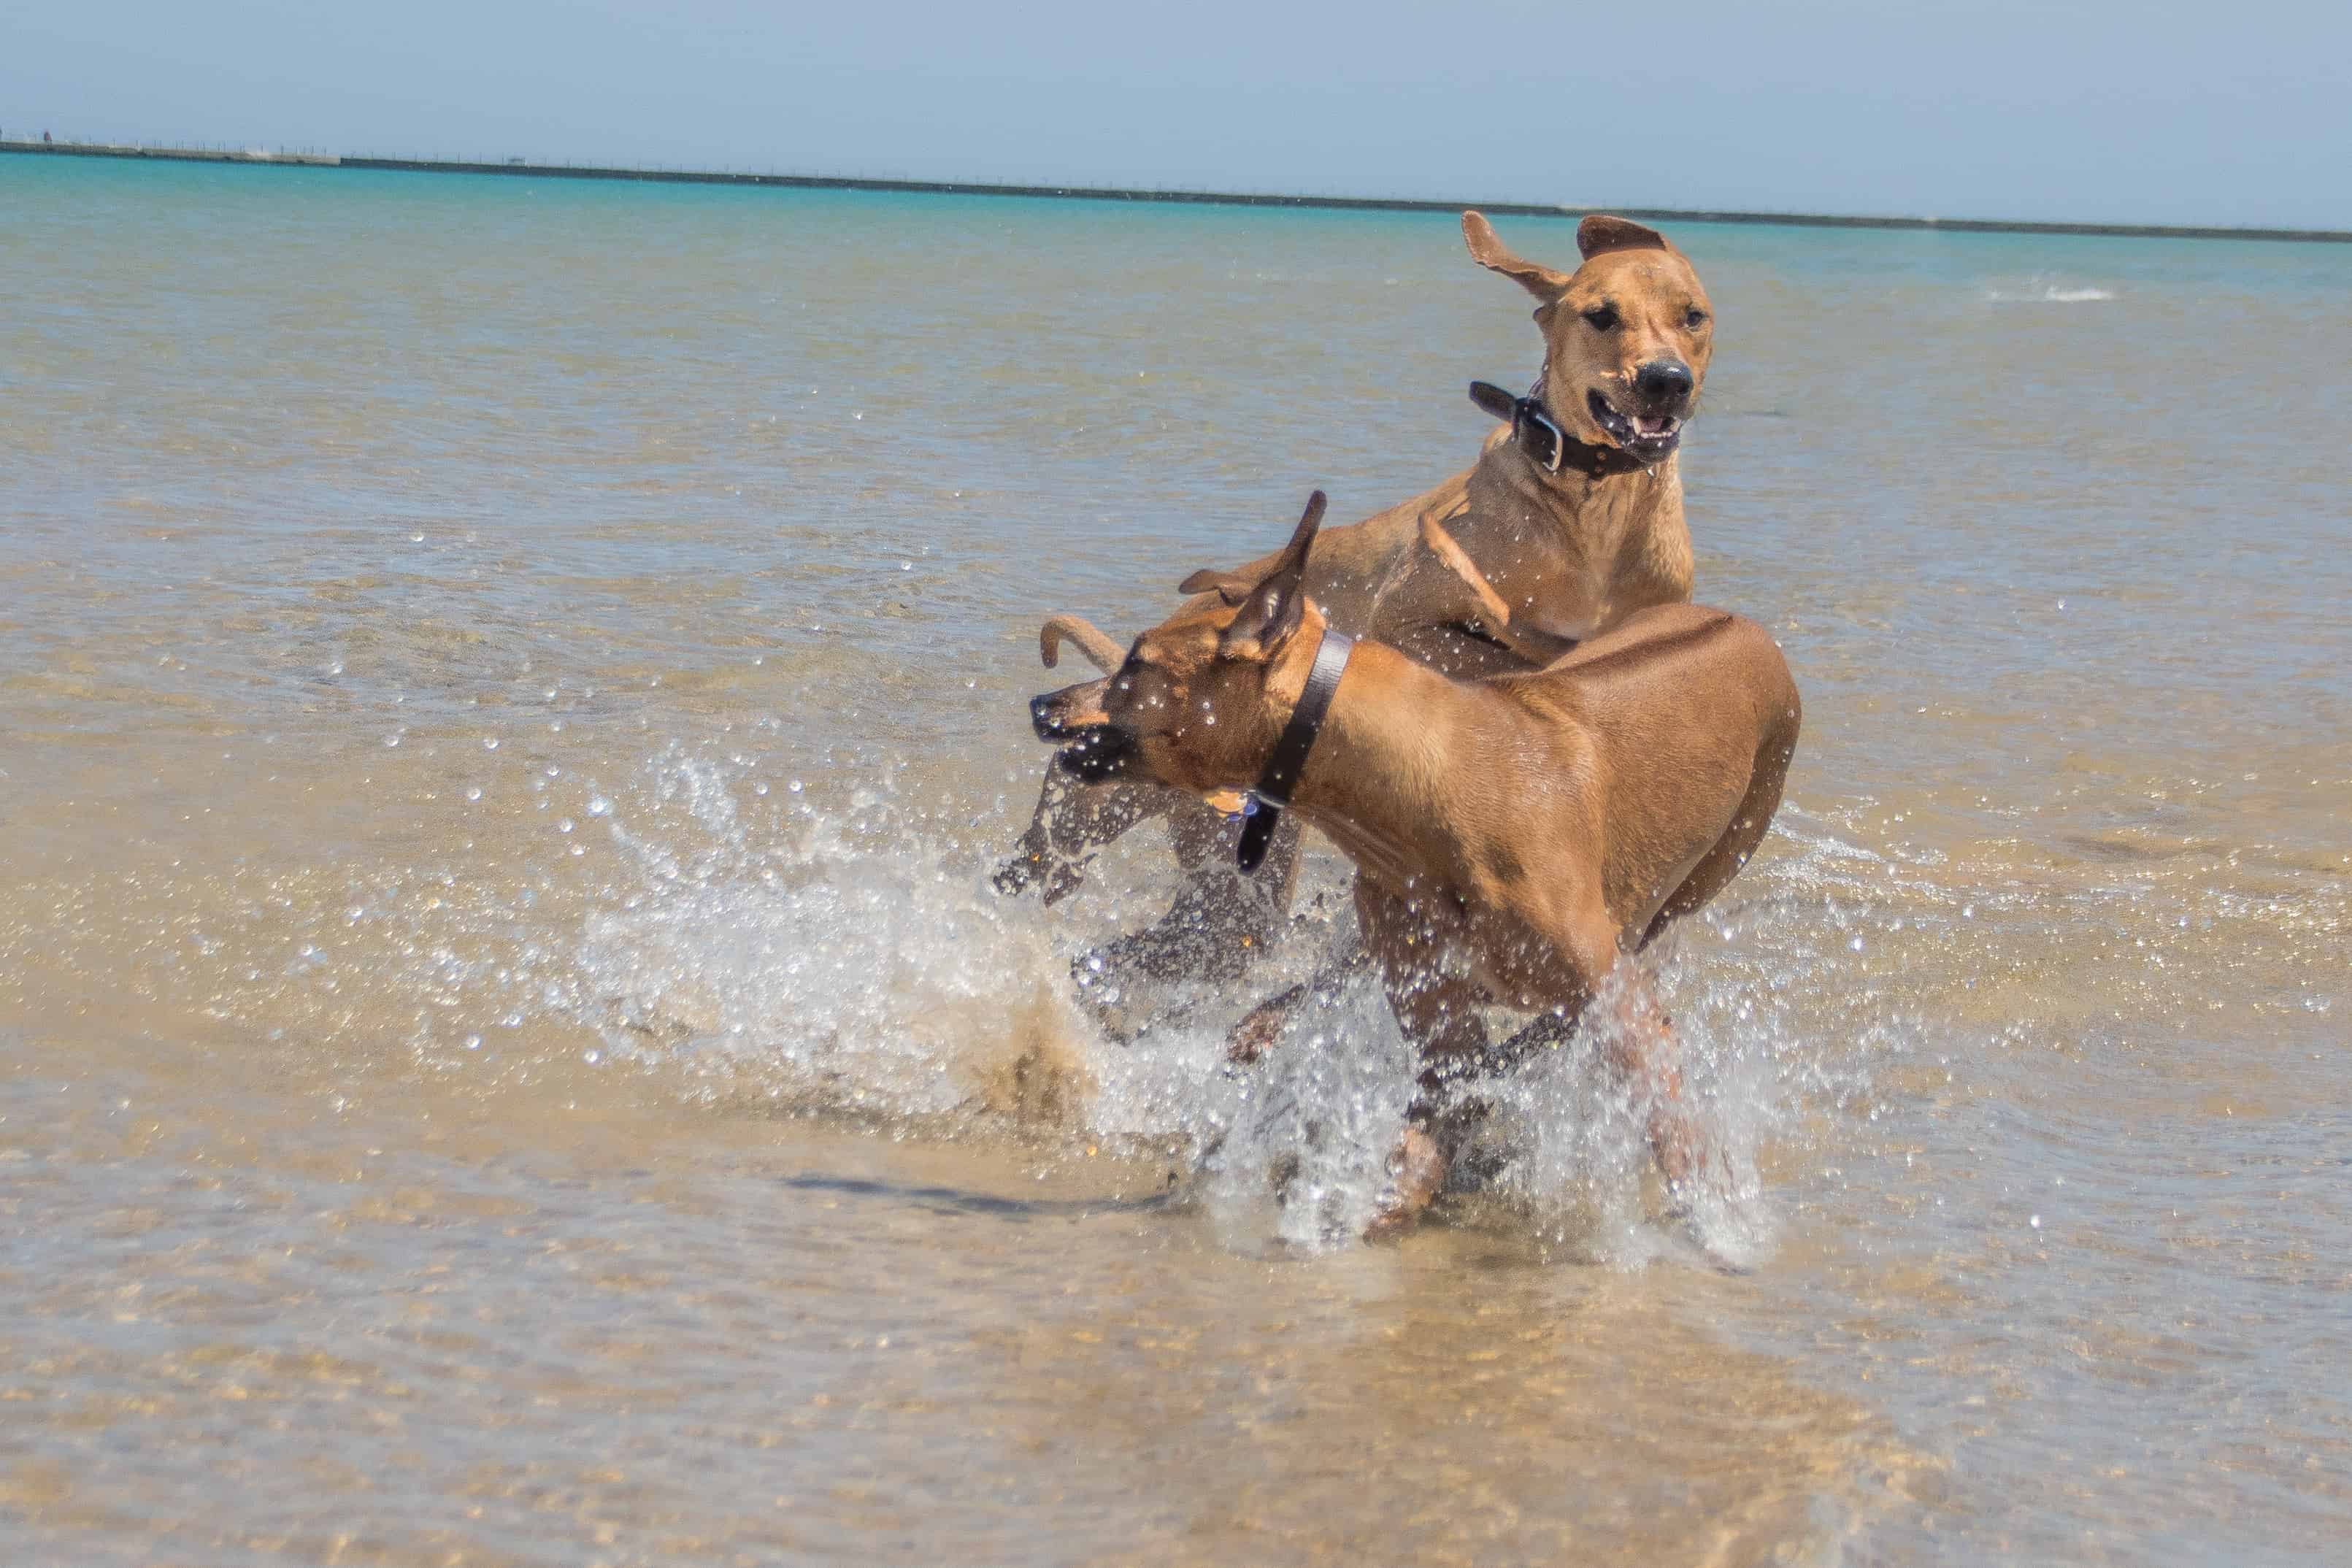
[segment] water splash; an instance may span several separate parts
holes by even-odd
[[[1375,980],[1365,976],[1297,1009],[1253,1069],[1224,1073],[1203,1099],[1199,1120],[1206,1139],[1199,1191],[1213,1222],[1227,1245],[1246,1248],[1262,1239],[1307,1252],[1352,1244],[1374,1217],[1388,1177],[1387,1162],[1403,1126],[1417,1066]]]
[[[1066,939],[1031,908],[995,898],[949,850],[902,831],[908,815],[879,789],[856,792],[842,816],[801,805],[768,832],[746,824],[730,768],[672,748],[655,759],[625,805],[597,795],[614,844],[636,871],[636,884],[612,904],[587,913],[576,955],[572,1003],[621,1058],[681,1079],[705,1096],[748,1092],[803,1108],[891,1120],[990,1117],[1037,1127],[1073,1123],[1087,1091],[1087,1023],[1066,996]],[[876,838],[900,846],[880,853]]]
[[[1991,287],[1984,294],[1988,301],[2000,303],[2072,303],[2110,300],[2117,298],[2116,291],[2094,286],[2067,284],[2038,277],[2021,283]]]
[[[1003,810],[906,784],[888,768],[847,774],[793,760],[805,790],[761,792],[782,759],[671,743],[627,773],[530,758],[458,780],[415,745],[425,839],[375,862],[259,868],[218,879],[158,875],[101,899],[77,884],[87,935],[66,956],[104,948],[100,915],[145,962],[153,995],[302,1053],[341,1089],[345,1063],[406,1061],[454,1092],[516,1092],[561,1105],[599,1091],[699,1104],[718,1113],[838,1117],[898,1137],[1013,1140],[1056,1163],[1101,1149],[1194,1174],[1183,1190],[1229,1247],[1309,1251],[1353,1244],[1379,1204],[1417,1067],[1374,981],[1361,977],[1297,1014],[1253,1069],[1229,1065],[1224,1037],[1244,1008],[1307,974],[1354,939],[1344,861],[1311,853],[1290,935],[1240,984],[1172,989],[1121,1014],[1148,1022],[1113,1036],[1072,970],[1166,900],[1171,876],[1150,846],[1131,847],[1087,895],[1053,909],[993,892],[986,873],[1011,834]],[[1605,1074],[1591,1031],[1507,1077],[1470,1088],[1491,1102],[1450,1204],[1457,1222],[1531,1230],[1565,1255],[1637,1265],[1694,1237],[1717,1258],[1748,1258],[1769,1244],[1770,1196],[1755,1176],[1759,1149],[1811,1135],[1811,1108],[1869,1106],[1877,1059],[1911,1049],[1921,1032],[1850,983],[1877,958],[1850,947],[1899,895],[1916,923],[1937,892],[1903,891],[1922,878],[1795,811],[1771,854],[1683,933],[1645,957],[1686,1046],[1685,1090],[1730,1156],[1731,1185],[1670,1220],[1651,1170],[1640,1110]]]
[[[859,790],[838,813],[803,799],[755,824],[744,812],[745,770],[668,748],[629,789],[583,785],[634,876],[617,896],[587,910],[566,984],[547,989],[625,1061],[713,1102],[748,1099],[963,1135],[1012,1131],[1064,1152],[1081,1143],[1165,1151],[1197,1168],[1189,1190],[1227,1246],[1311,1251],[1351,1243],[1376,1213],[1417,1067],[1373,979],[1359,979],[1297,1012],[1255,1068],[1228,1065],[1223,1035],[1241,1011],[1352,940],[1345,899],[1311,900],[1280,957],[1225,994],[1162,997],[1159,1020],[1122,1041],[1107,1034],[1083,1005],[1071,971],[1118,923],[1095,925],[988,890],[982,853],[877,788]],[[1848,944],[1819,929],[1867,926],[1868,903],[1840,891],[1883,886],[1885,862],[1811,824],[1772,873],[1650,961],[1675,1009],[1691,1102],[1724,1155],[1724,1179],[1700,1189],[1664,1229],[1643,1130],[1645,1111],[1607,1071],[1592,1028],[1509,1076],[1465,1087],[1491,1108],[1461,1166],[1483,1199],[1570,1253],[1623,1267],[1673,1253],[1685,1236],[1718,1260],[1753,1261],[1770,1248],[1775,1219],[1757,1171],[1759,1148],[1796,1128],[1801,1103],[1859,1094],[1867,1071],[1799,1041],[1788,1011],[1790,980],[1849,961]],[[1345,868],[1333,861],[1311,876],[1340,887]]]

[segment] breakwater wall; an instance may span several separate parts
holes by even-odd
[[[1602,210],[1645,221],[1916,231],[2335,243],[2352,243],[2352,230],[2062,222],[1894,216],[1864,216],[1627,206],[1591,207],[1500,201],[1489,202],[936,181],[846,176],[548,163],[515,159],[503,163],[94,142],[50,142],[0,139],[0,153],[150,159],[489,176],[593,180],[1307,209],[1454,214],[1474,207],[1489,215],[1573,218]]]

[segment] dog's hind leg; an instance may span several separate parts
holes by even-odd
[[[1621,959],[1587,1016],[1598,1011],[1605,1060],[1630,1089],[1634,1104],[1644,1116],[1647,1141],[1656,1167],[1676,1202],[1688,1199],[1694,1181],[1719,1173],[1720,1157],[1684,1094],[1682,1043],[1650,982],[1629,954]]]
[[[1747,791],[1723,836],[1695,866],[1660,907],[1636,944],[1637,950],[1655,941],[1669,924],[1709,902],[1748,862],[1768,831],[1781,799],[1783,784],[1793,749],[1795,725],[1793,713],[1783,733],[1769,734],[1759,752]]]
[[[1540,1050],[1566,1047],[1581,1031],[1596,1037],[1603,1062],[1622,1086],[1644,1122],[1645,1136],[1658,1171],[1678,1199],[1685,1195],[1690,1183],[1711,1168],[1710,1143],[1684,1095],[1681,1042],[1653,986],[1632,956],[1621,956],[1581,1011],[1549,1009],[1486,1054],[1478,1064],[1483,1074],[1497,1075],[1515,1070]]]
[[[1684,1090],[1682,1043],[1650,980],[1632,953],[1621,949],[1613,921],[1596,908],[1563,924],[1549,936],[1577,974],[1576,998],[1541,1015],[1481,1059],[1482,1071],[1508,1072],[1538,1049],[1564,1045],[1578,1032],[1591,1031],[1604,1063],[1628,1092],[1632,1106],[1642,1116],[1653,1160],[1678,1202],[1689,1195],[1690,1184],[1720,1165]]]

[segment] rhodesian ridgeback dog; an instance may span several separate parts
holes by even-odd
[[[1458,574],[1423,548],[1423,524],[1441,521],[1526,635],[1569,641],[1594,637],[1643,608],[1688,600],[1693,563],[1675,453],[1701,389],[1711,353],[1712,308],[1690,262],[1658,232],[1621,218],[1592,215],[1579,226],[1580,268],[1569,274],[1513,256],[1476,212],[1461,220],[1472,257],[1530,291],[1546,345],[1543,371],[1531,393],[1521,399],[1480,384],[1473,399],[1499,419],[1475,464],[1431,490],[1359,523],[1320,532],[1307,563],[1307,590],[1342,631],[1374,638],[1449,674],[1472,676],[1522,667],[1524,659],[1476,615],[1465,618]],[[1244,884],[1223,865],[1231,837],[1213,808],[1146,781],[1088,784],[1050,769],[1031,823],[996,879],[1006,892],[1038,885],[1049,905],[1079,887],[1087,860],[1138,824],[1165,815],[1186,882],[1167,918],[1093,956],[1110,972],[1134,965],[1153,977],[1237,975],[1252,949],[1276,934],[1288,907],[1298,848],[1295,828],[1275,838],[1263,877]],[[1063,631],[1106,671],[1120,663],[1125,651],[1071,619]],[[1240,570],[1252,580],[1272,569],[1271,556]]]
[[[1462,679],[1376,639],[1349,639],[1307,592],[1324,497],[1318,491],[1287,547],[1261,574],[1207,574],[1186,584],[1204,590],[1126,650],[1111,673],[1033,701],[1035,732],[1061,746],[1057,765],[1083,780],[1143,779],[1197,799],[1249,790],[1260,815],[1286,806],[1327,835],[1353,860],[1363,946],[1425,1068],[1376,1229],[1408,1224],[1441,1189],[1464,1132],[1453,1087],[1559,1035],[1606,994],[1608,1058],[1647,1108],[1650,1149],[1670,1188],[1682,1189],[1717,1163],[1683,1100],[1675,1032],[1630,956],[1719,891],[1748,859],[1774,816],[1800,727],[1800,699],[1785,660],[1764,627],[1731,613],[1684,604],[1649,605],[1535,669]],[[1426,564],[1456,585],[1448,607],[1483,609],[1490,634],[1532,661],[1568,646],[1547,627],[1531,627],[1433,518],[1420,532]],[[1499,1048],[1490,1041],[1480,1009],[1490,1004],[1538,1014],[1537,1023]],[[1254,816],[1240,842],[1244,866],[1270,826]],[[1055,621],[1042,635],[1049,665],[1074,623]]]

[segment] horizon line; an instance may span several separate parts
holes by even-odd
[[[0,139],[0,153],[230,163],[257,166],[858,191],[881,193],[1334,210],[1457,214],[1467,209],[1511,216],[1576,218],[1600,211],[1634,218],[1682,223],[1948,232],[2352,244],[2352,230],[2200,225],[2168,225],[1776,212],[1757,210],[1574,205],[1502,201],[1484,203],[1417,198],[1294,195],[1066,184],[1043,184],[542,163],[516,158],[503,163],[131,143]]]

